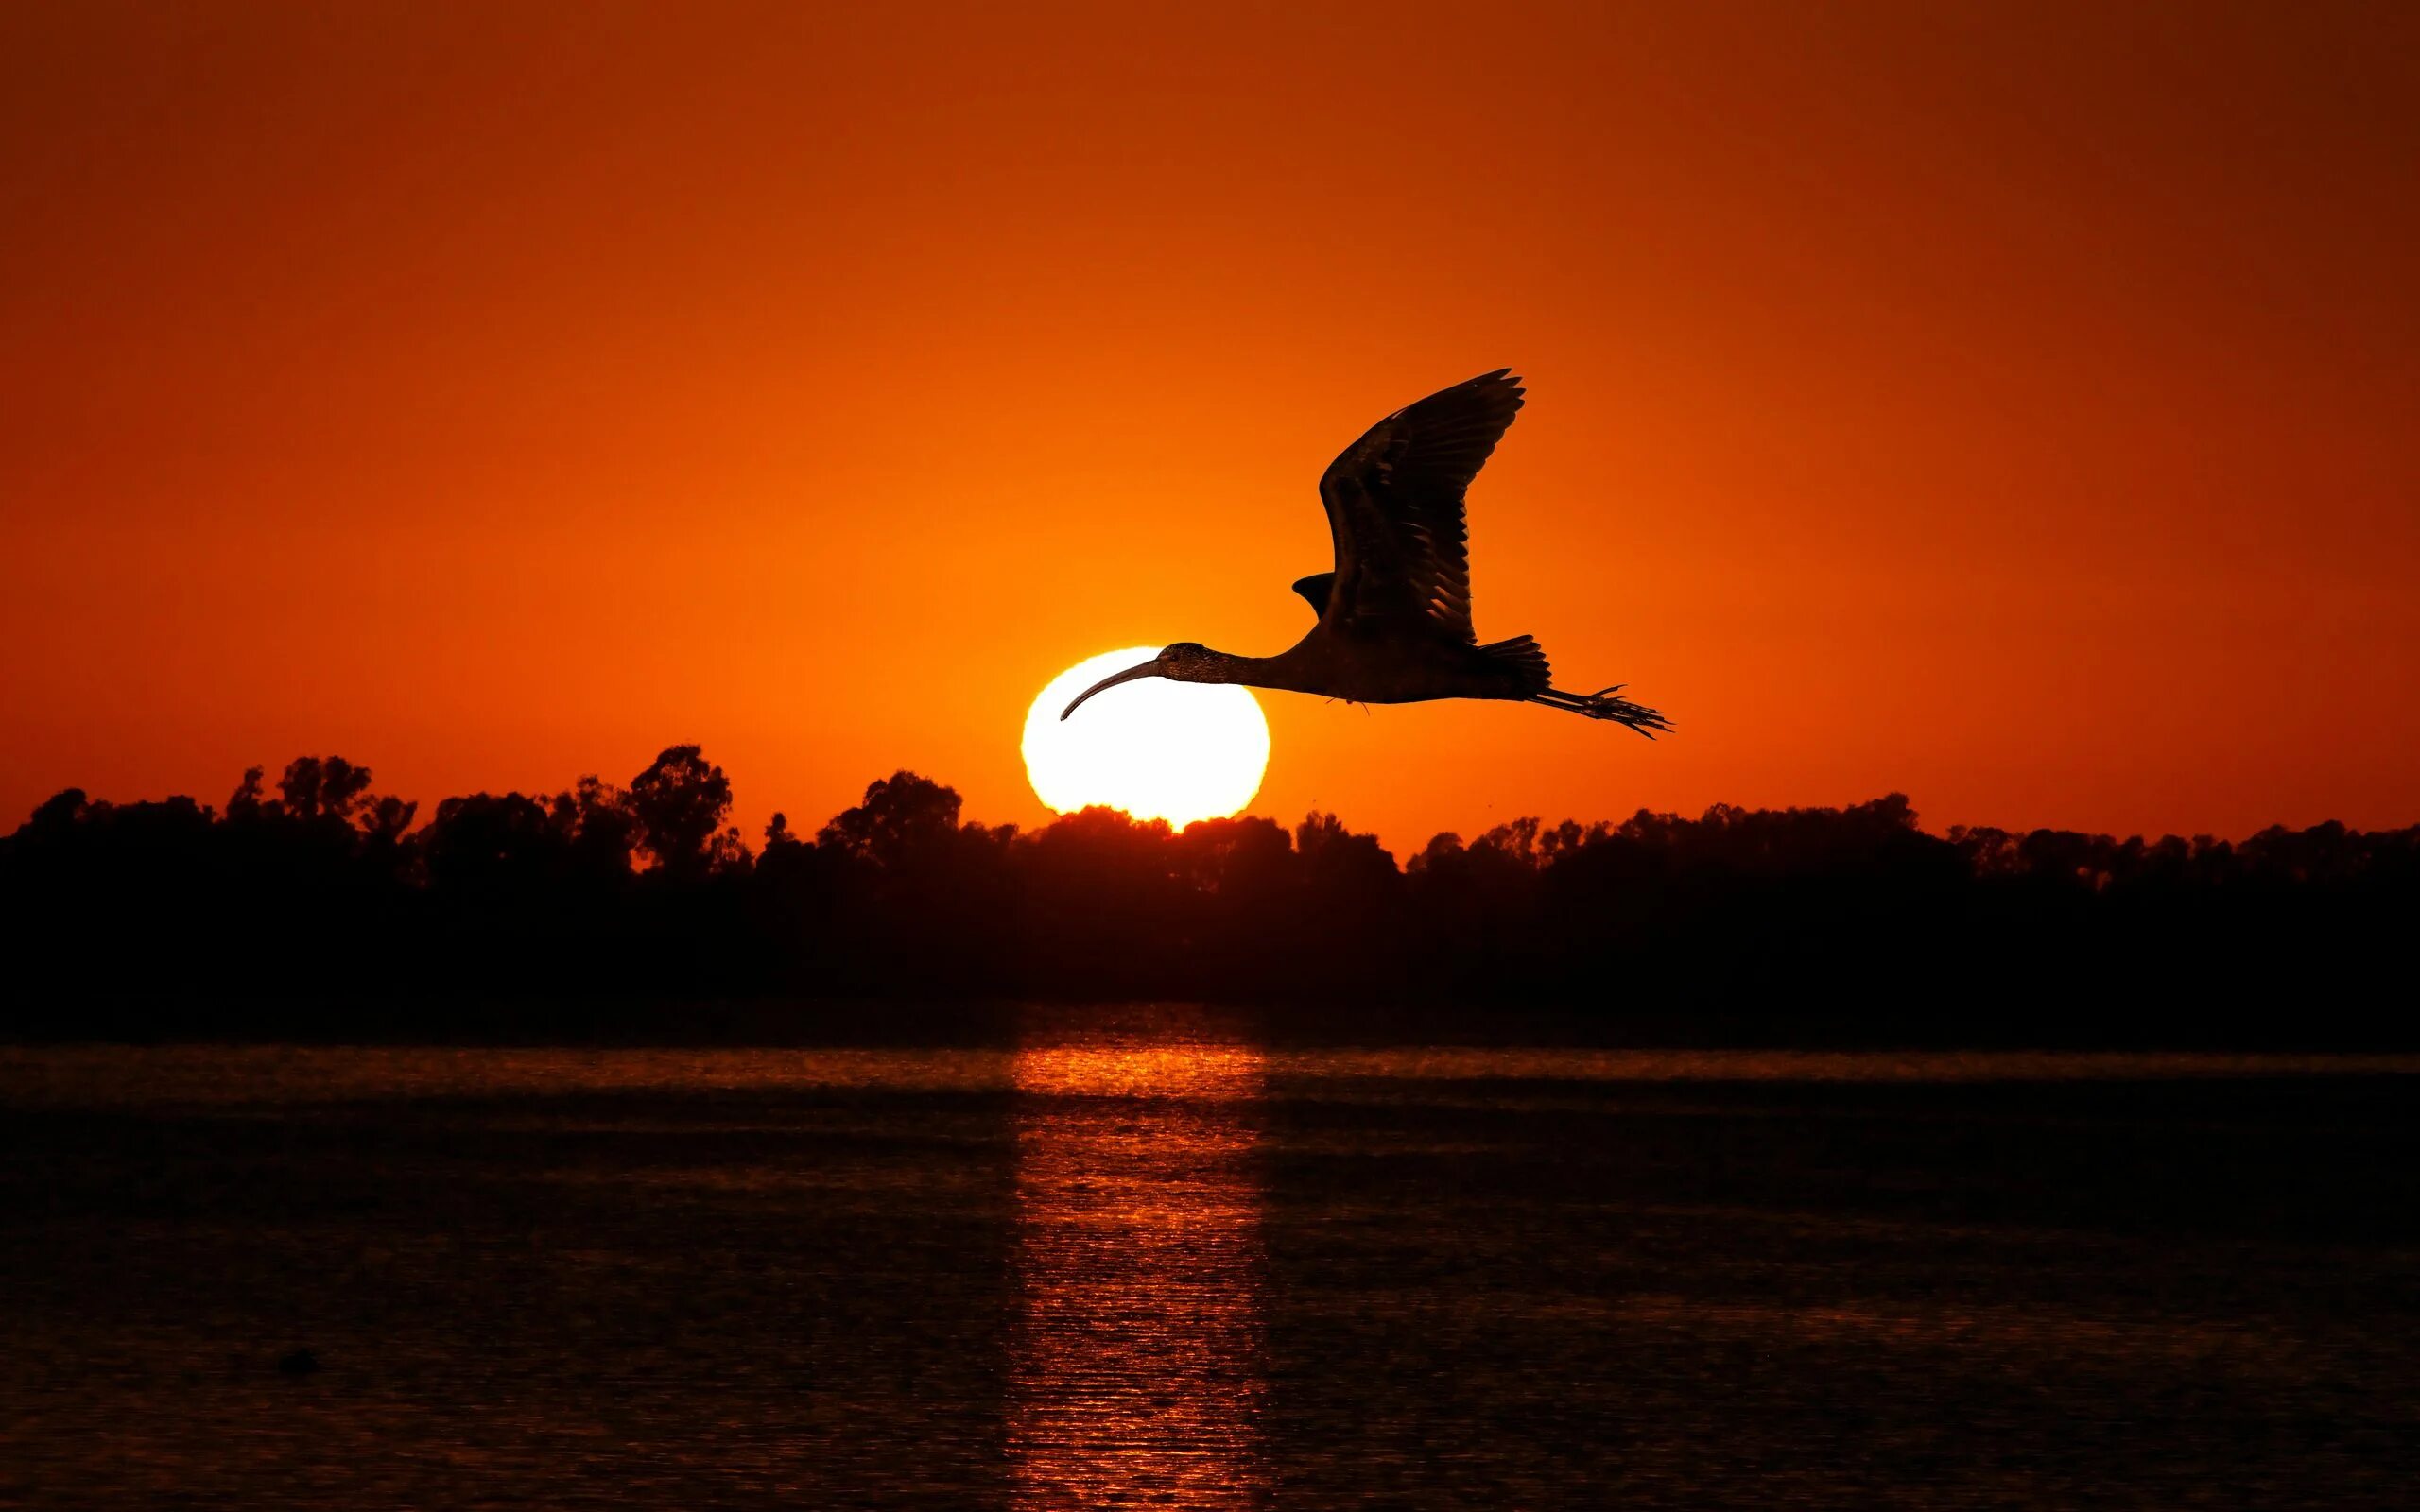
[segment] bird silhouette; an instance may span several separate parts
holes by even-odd
[[[1649,738],[1672,728],[1661,713],[1619,696],[1621,684],[1585,695],[1553,689],[1547,655],[1530,635],[1478,645],[1471,619],[1464,493],[1524,404],[1524,390],[1510,369],[1498,369],[1430,395],[1381,420],[1331,463],[1319,483],[1333,536],[1335,568],[1294,583],[1320,619],[1293,647],[1272,658],[1245,657],[1185,642],[1169,644],[1150,662],[1104,679],[1070,701],[1061,718],[1105,689],[1147,676],[1201,683],[1231,683],[1322,695],[1368,705],[1473,697],[1528,701],[1620,724]]]

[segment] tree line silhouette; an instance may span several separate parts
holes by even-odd
[[[13,988],[0,1030],[237,1033],[265,1024],[338,1032],[361,1002],[399,1003],[456,1029],[495,1002],[560,1001],[559,1027],[577,1033],[581,1005],[769,999],[1168,998],[1472,1008],[1542,1003],[1613,1014],[1888,1023],[2014,1036],[2293,1038],[2308,1034],[2409,1037],[2404,940],[2420,894],[2420,828],[2363,833],[2334,823],[2228,841],[1962,828],[1931,835],[1899,794],[1841,809],[1710,809],[1696,819],[1642,811],[1619,823],[1512,821],[1470,840],[1441,833],[1405,863],[1327,813],[1288,828],[1259,816],[1203,821],[1180,832],[1096,808],[1030,830],[964,821],[956,791],[909,771],[884,778],[808,837],[777,814],[754,848],[730,823],[731,782],[696,746],[674,746],[622,787],[587,776],[561,793],[448,797],[418,827],[419,805],[372,791],[372,771],[338,757],[295,759],[269,792],[255,767],[219,810],[187,798],[113,805],[71,788],[43,802],[0,847],[0,938]]]

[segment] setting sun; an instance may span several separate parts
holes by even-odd
[[[1258,790],[1270,750],[1268,726],[1254,696],[1242,686],[1188,684],[1149,678],[1119,685],[1092,699],[1070,720],[1059,718],[1068,702],[1101,679],[1153,658],[1157,647],[1139,647],[1096,655],[1063,673],[1041,691],[1027,717],[1022,748],[1031,786],[1046,806],[1062,813],[1095,805],[1116,807],[1138,818],[1163,818],[1178,828],[1198,819],[1234,815],[1250,802]]]

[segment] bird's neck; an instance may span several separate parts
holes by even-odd
[[[1317,691],[1315,683],[1305,680],[1306,669],[1295,665],[1299,659],[1290,651],[1274,657],[1249,657],[1219,652],[1217,681],[1287,691]]]

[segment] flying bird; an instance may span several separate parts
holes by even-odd
[[[1296,645],[1273,658],[1242,657],[1186,642],[1170,644],[1150,661],[1104,679],[1070,702],[1060,718],[1109,687],[1145,677],[1304,692],[1371,705],[1463,697],[1529,701],[1623,725],[1649,738],[1671,728],[1661,713],[1619,696],[1621,684],[1586,695],[1554,689],[1546,654],[1529,634],[1479,645],[1471,620],[1464,494],[1525,402],[1521,380],[1503,369],[1435,393],[1381,420],[1331,463],[1319,483],[1333,536],[1334,568],[1293,584],[1320,618]]]

